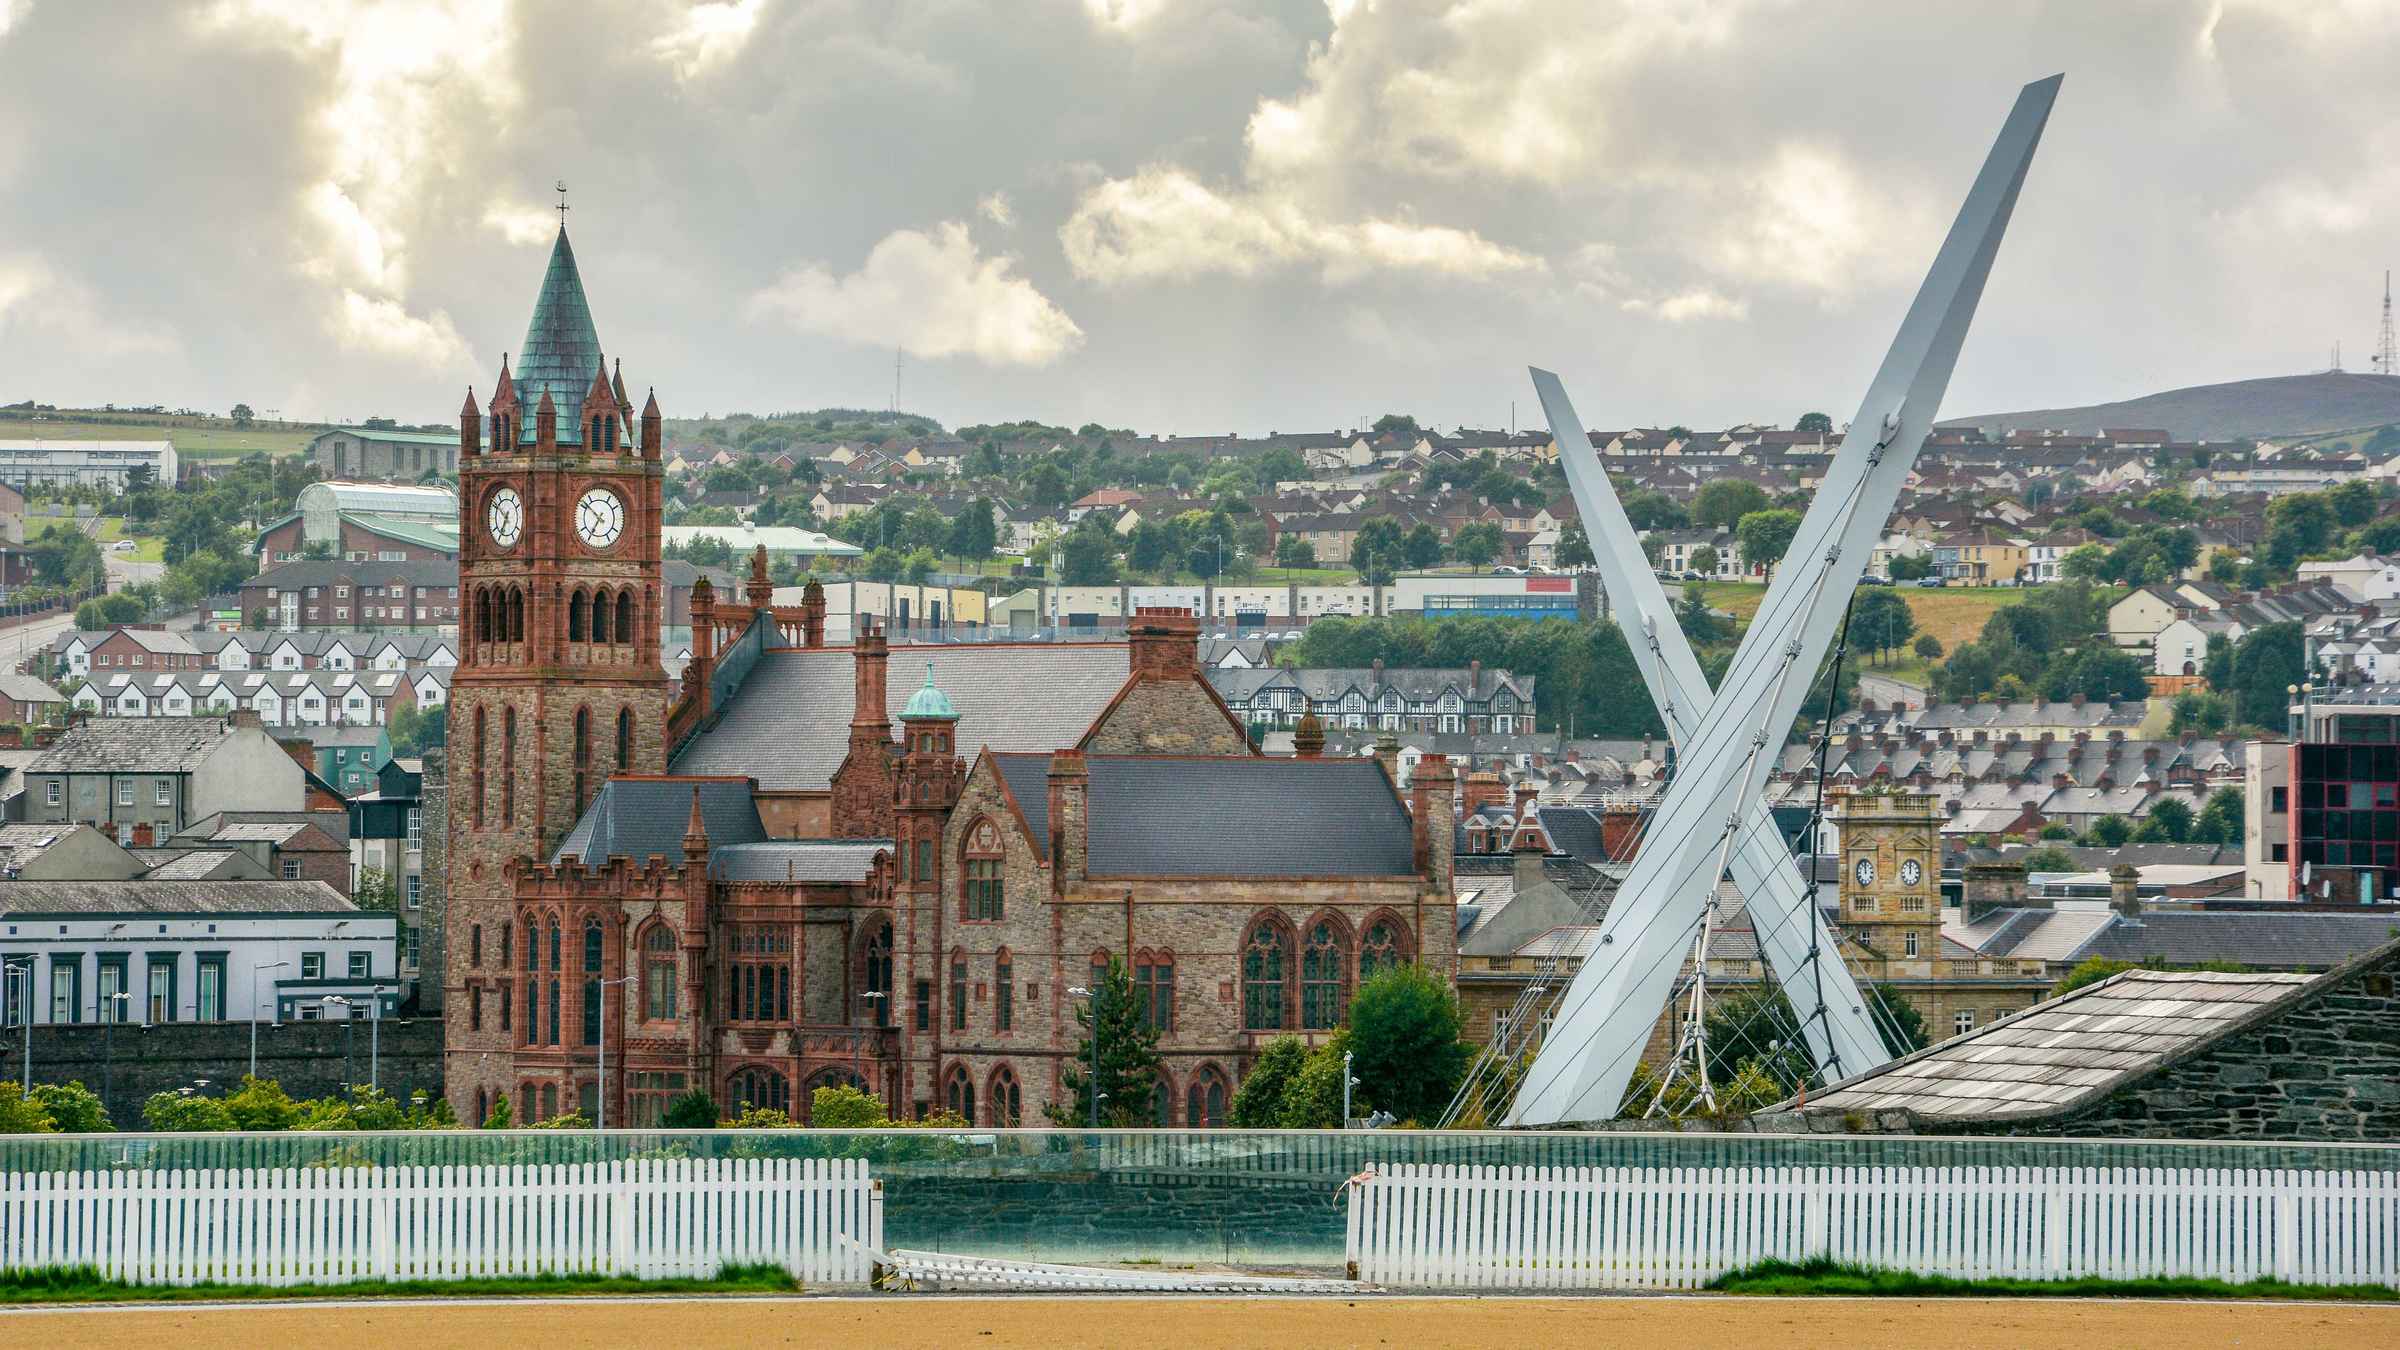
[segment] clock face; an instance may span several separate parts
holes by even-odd
[[[503,487],[492,494],[487,505],[487,532],[493,543],[503,550],[512,548],[520,536],[523,522],[523,508],[518,494],[513,488]]]
[[[608,488],[592,488],[579,499],[576,510],[575,526],[578,537],[588,546],[595,549],[605,549],[612,546],[621,536],[625,522],[625,512],[621,500]]]
[[[1878,873],[1873,858],[1861,857],[1854,866],[1854,878],[1859,886],[1872,886]]]
[[[1922,876],[1922,866],[1916,859],[1903,860],[1899,870],[1899,879],[1903,885],[1912,887],[1918,884]]]

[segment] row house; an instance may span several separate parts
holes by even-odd
[[[1695,560],[1701,549],[1711,549],[1715,558],[1714,566],[1706,570],[1707,579],[1738,580],[1753,574],[1743,567],[1737,536],[1727,530],[1653,530],[1644,535],[1645,541],[1655,541],[1658,547],[1657,570],[1669,576],[1681,577],[1701,569]]]
[[[101,636],[88,647],[86,669],[90,672],[128,671],[182,671],[203,669],[206,663],[200,653],[183,634],[152,628],[117,628]]]
[[[1535,727],[1535,678],[1483,667],[1479,661],[1464,668],[1388,668],[1378,662],[1368,668],[1208,668],[1208,682],[1236,717],[1254,725],[1290,728],[1312,713],[1325,728],[1477,734],[1529,732]]]
[[[429,631],[458,625],[458,564],[447,562],[354,563],[346,561],[305,561],[292,563],[246,582],[240,589],[242,612],[252,625],[289,631],[322,629]]]
[[[438,634],[368,634],[322,630],[285,633],[258,631],[204,632],[159,635],[174,638],[183,648],[152,641],[150,648],[128,643],[101,648],[120,636],[119,629],[95,633],[69,632],[53,642],[46,655],[51,667],[62,678],[90,678],[97,673],[208,670],[223,672],[250,671],[358,670],[407,671],[454,668],[458,661],[452,640]]]
[[[1979,530],[1937,541],[1932,550],[1935,574],[1947,583],[1975,586],[2016,583],[2022,577],[2026,564],[2026,550],[2023,544],[1989,530]]]
[[[101,673],[75,691],[71,705],[89,715],[116,718],[185,717],[248,710],[268,726],[386,725],[401,708],[441,705],[448,678],[441,671],[317,671],[297,672],[189,672],[167,675]],[[429,685],[434,695],[429,704],[419,696]]]

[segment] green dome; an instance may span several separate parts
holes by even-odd
[[[957,715],[948,697],[934,685],[932,664],[928,663],[925,683],[911,698],[902,712],[903,720],[940,719],[955,720]]]

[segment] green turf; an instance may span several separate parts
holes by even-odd
[[[536,1277],[382,1281],[291,1286],[216,1283],[179,1286],[136,1284],[109,1279],[90,1266],[0,1274],[0,1305],[8,1304],[413,1297],[501,1297],[707,1293],[790,1294],[803,1288],[782,1266],[771,1265],[725,1266],[714,1279],[678,1278],[652,1279],[558,1275]]]
[[[2270,1279],[2241,1283],[2195,1278],[1964,1279],[1867,1268],[1820,1259],[1798,1264],[1771,1260],[1725,1274],[1707,1286],[1712,1292],[1779,1297],[1815,1296],[1944,1297],[2046,1297],[2285,1300],[2400,1302],[2400,1289],[2376,1285],[2328,1285],[2296,1284]]]
[[[261,451],[277,456],[300,452],[325,428],[312,425],[281,423],[236,428],[229,419],[82,410],[61,410],[44,414],[39,420],[21,410],[0,410],[0,438],[64,440],[170,440],[180,456],[202,459],[234,458]]]

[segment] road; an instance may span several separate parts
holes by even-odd
[[[0,669],[18,671],[28,658],[74,627],[72,613],[66,613],[53,618],[44,618],[28,624],[0,631]]]

